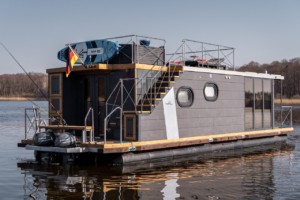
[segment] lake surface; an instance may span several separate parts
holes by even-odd
[[[130,166],[67,166],[39,164],[34,162],[33,152],[17,147],[17,143],[24,138],[24,108],[33,106],[30,102],[10,102],[0,101],[0,199],[7,199],[207,199],[211,200],[216,199],[300,199],[300,126],[295,125],[295,134],[288,136],[288,145],[274,145],[267,148],[260,147],[242,152],[228,152],[223,155],[219,154],[206,157],[198,157],[184,158],[158,163],[147,163]],[[40,106],[47,109],[47,102],[34,102]]]

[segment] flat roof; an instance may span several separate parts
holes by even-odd
[[[265,73],[245,72],[234,71],[230,70],[223,70],[207,68],[195,67],[184,66],[183,69],[184,71],[199,72],[209,73],[216,74],[232,75],[248,77],[261,78],[269,79],[273,79],[284,80],[284,76],[280,75],[271,74]]]
[[[280,75],[270,74],[266,73],[244,72],[235,71],[229,70],[224,70],[208,68],[199,67],[181,66],[170,66],[176,68],[176,70],[181,71],[199,72],[217,74],[231,75],[249,77],[259,78],[272,79],[284,80],[284,76]],[[167,71],[167,66],[150,65],[144,64],[96,64],[98,65],[93,65],[88,68],[86,68],[82,66],[75,66],[73,70],[73,71],[78,72],[88,71],[103,70],[119,70],[136,69],[153,70],[157,71],[161,70],[163,71]],[[47,69],[47,73],[61,73],[65,72],[65,67],[61,67],[59,68],[53,68]]]

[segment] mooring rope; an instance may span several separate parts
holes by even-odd
[[[38,90],[42,95],[44,99],[46,99],[49,103],[50,106],[56,110],[53,104],[49,101],[49,97],[42,91],[38,85],[32,78],[30,75],[21,64],[16,58],[2,42],[0,41],[1,46],[6,50],[6,51],[18,65],[23,71],[26,75],[32,82]],[[57,115],[62,119],[62,122],[66,124],[66,122],[62,116],[58,111],[56,111]],[[37,107],[40,107],[37,104],[32,101],[28,99],[27,100],[29,101],[34,105]]]

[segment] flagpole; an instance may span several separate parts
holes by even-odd
[[[75,50],[74,52],[74,50],[71,46],[70,44],[65,45],[68,46],[75,55],[76,53],[76,57],[77,56],[79,60],[86,69],[86,66],[83,61],[80,57],[76,52]]]

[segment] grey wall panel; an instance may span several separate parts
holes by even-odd
[[[139,128],[140,132],[140,136],[139,140],[142,141],[148,141],[153,140],[166,139],[167,138],[166,133],[166,129],[164,116],[163,105],[161,101],[150,115],[142,115],[140,118]]]
[[[212,134],[218,134],[244,131],[244,110],[245,106],[244,93],[244,77],[236,76],[229,76],[214,74],[194,72],[183,72],[173,85],[176,96],[178,88],[182,86],[188,86],[192,88],[194,93],[194,102],[192,106],[188,108],[182,108],[176,102],[176,108],[179,132],[180,137],[188,137]],[[141,140],[143,141],[159,139],[166,139],[166,134],[164,120],[164,114],[162,102],[161,101],[152,114],[143,116],[140,119]],[[203,91],[204,85],[208,82],[216,83],[219,89],[218,99],[213,102],[207,101],[204,97]]]
[[[193,105],[191,107],[192,109],[203,108],[239,108],[244,108],[244,100],[221,100],[219,97],[217,101],[213,102],[208,102],[204,99],[196,98],[195,97]],[[177,105],[177,108],[180,109],[188,109],[186,108],[182,108]]]
[[[214,79],[208,80],[199,79],[199,80],[182,79],[177,79],[176,81],[177,84],[176,85],[186,85],[195,89],[199,90],[203,90],[205,83],[210,82],[216,83],[216,81]],[[221,84],[218,84],[218,87],[220,91],[237,91],[244,90],[244,84],[242,83],[237,83],[223,82],[227,80],[223,79],[225,80],[222,80]],[[177,81],[177,80],[178,80],[178,84]],[[220,82],[219,80],[218,82]]]
[[[179,129],[180,137],[188,137],[201,136],[218,134],[223,133],[229,133],[240,132],[244,131],[244,125],[231,125],[229,126],[218,126],[214,127],[210,126],[206,126],[198,128],[183,128]]]
[[[159,130],[164,129],[165,125],[165,121],[163,120],[160,119],[156,120],[151,120],[151,123],[143,123],[142,130],[144,131],[148,131]],[[155,126],[153,125],[154,123],[155,125]]]
[[[193,128],[209,126],[209,127],[226,126],[238,125],[242,125],[245,123],[241,123],[240,118],[242,117],[216,117],[212,118],[196,118],[180,119],[178,122],[179,127],[182,128]]]
[[[167,139],[166,133],[165,130],[157,130],[153,131],[143,131],[141,135],[140,136],[140,141],[145,141],[158,140]]]
[[[178,121],[178,125],[179,129],[192,128],[196,128],[209,126],[209,127],[213,126],[213,118],[187,118],[185,119],[181,119]]]
[[[214,116],[223,117],[232,117],[236,116],[243,117],[244,115],[244,113],[239,109],[228,109],[230,108],[225,109],[221,109],[221,110],[213,108],[202,108],[204,109],[199,108],[197,109],[183,109],[179,112],[177,112],[177,115],[178,119],[193,118],[199,118],[216,117]]]
[[[244,78],[245,77],[239,76],[231,76],[219,74],[202,73],[196,72],[184,72],[180,78],[181,80],[181,78],[189,80],[196,80],[213,81],[221,81],[226,80],[227,83],[239,83],[243,82]],[[230,77],[230,79],[226,79],[226,77]]]

